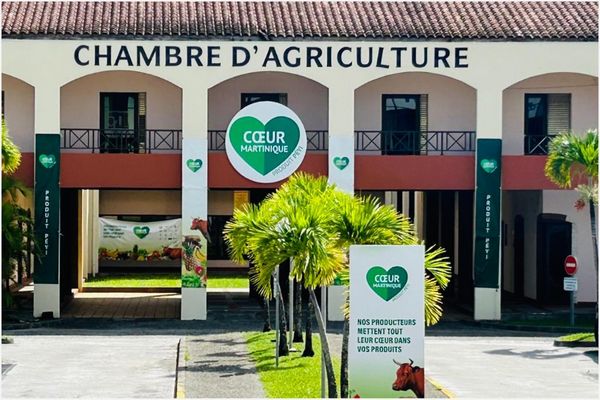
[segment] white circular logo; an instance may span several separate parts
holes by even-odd
[[[275,102],[264,101],[251,104],[239,111],[233,118],[228,127],[225,140],[226,153],[231,164],[241,175],[254,182],[267,183],[277,182],[286,178],[298,169],[305,156],[307,144],[306,133],[302,122],[292,110],[285,106]]]

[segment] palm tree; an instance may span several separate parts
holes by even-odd
[[[399,245],[422,244],[414,232],[414,228],[408,219],[398,213],[393,207],[381,204],[378,199],[371,197],[361,198],[353,197],[349,199],[342,199],[343,203],[338,205],[338,214],[334,224],[334,228],[338,234],[340,246],[347,250],[351,244]],[[431,247],[426,251],[425,260],[425,317],[427,325],[435,324],[442,315],[440,289],[444,289],[448,284],[450,277],[450,266],[443,249]],[[348,351],[349,315],[348,292],[346,292],[345,315],[343,333],[341,363],[341,398],[348,398]],[[349,271],[347,268],[340,276],[342,283],[349,285]]]
[[[4,118],[2,118],[2,174],[11,174],[15,172],[19,166],[21,161],[21,154],[18,147],[14,143],[10,138],[8,134],[8,130],[6,126]]]
[[[582,209],[588,202],[590,218],[593,248],[594,264],[598,275],[598,258],[596,216],[596,207],[598,203],[598,132],[594,130],[589,130],[582,136],[571,133],[562,133],[550,140],[548,156],[545,166],[545,174],[552,182],[563,188],[572,188],[573,180],[579,181],[586,180],[587,184],[579,184],[576,188],[581,196],[574,206],[578,209]],[[598,301],[596,301],[595,339],[598,344]]]
[[[256,267],[252,278],[262,296],[269,298],[272,296],[271,277],[278,265],[291,258],[294,262],[289,274],[308,290],[310,302],[315,311],[327,376],[328,396],[332,398],[337,397],[337,388],[329,346],[324,326],[323,316],[314,291],[317,287],[330,285],[336,276],[344,267],[344,252],[337,244],[337,238],[330,227],[335,213],[331,213],[334,199],[344,194],[328,184],[326,178],[313,178],[309,175],[297,174],[275,192],[270,195],[258,206],[248,205],[235,211],[233,218],[226,226],[224,233],[229,247],[231,257],[234,261],[243,262],[246,255]]]
[[[296,174],[258,207],[250,206],[237,211],[225,230],[225,236],[230,248],[232,259],[241,261],[246,254],[257,267],[255,282],[265,295],[270,296],[270,276],[274,267],[288,257],[294,259],[292,275],[308,289],[311,306],[315,307],[327,373],[329,397],[336,397],[337,390],[321,313],[314,292],[316,286],[330,284],[336,275],[348,282],[347,254],[350,244],[421,244],[410,222],[391,207],[382,205],[374,198],[360,199],[337,190],[323,178],[315,178],[302,174]],[[443,255],[443,250],[430,248],[426,253],[426,323],[433,324],[441,317],[441,297],[440,290],[446,287],[450,274],[450,267]],[[347,382],[347,348],[348,326],[346,317],[344,329],[344,349],[342,353],[342,380]],[[343,396],[347,397],[347,384],[343,384]],[[307,328],[307,341],[310,335]]]

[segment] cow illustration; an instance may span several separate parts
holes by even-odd
[[[396,379],[392,386],[393,391],[399,391],[412,390],[415,394],[417,398],[424,398],[424,369],[417,366],[413,366],[413,360],[409,359],[411,363],[400,363],[395,360],[392,361],[399,366],[396,373]]]
[[[208,233],[208,222],[209,221],[198,218],[194,218],[191,225],[190,229],[193,230],[199,230],[202,234],[207,240],[210,244],[210,239]]]

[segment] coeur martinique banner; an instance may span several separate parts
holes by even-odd
[[[300,165],[304,158],[307,145],[306,133],[302,122],[292,110],[285,106],[275,102],[264,101],[251,104],[239,111],[232,119],[227,130],[225,143],[227,156],[233,167],[243,176],[252,181],[262,183],[270,183],[282,180],[291,175]]]
[[[105,218],[99,218],[99,248],[98,255],[100,261],[167,261],[172,260],[179,263],[182,256],[181,229],[181,219],[176,219],[153,222],[134,222]]]
[[[501,183],[501,151],[502,143],[501,139],[477,139],[475,210],[475,234],[474,257],[474,282],[476,287],[499,288],[500,249]]]
[[[349,346],[349,385],[350,397],[381,398],[415,397],[424,397],[424,247],[419,245],[402,246],[355,245],[350,247],[350,323]]]
[[[59,181],[60,177],[60,134],[35,134],[35,141],[36,156],[35,165],[35,218],[34,222],[35,230],[41,250],[40,260],[36,259],[34,271],[34,283],[54,284],[58,283],[59,267],[60,199]]]

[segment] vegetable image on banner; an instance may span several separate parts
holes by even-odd
[[[349,347],[349,387],[350,397],[381,398],[416,397],[424,397],[425,376],[424,353],[424,247],[419,245],[407,246],[393,246],[359,245],[350,247],[350,324]]]
[[[99,260],[107,262],[120,261],[149,262],[156,262],[160,261],[167,262],[181,259],[181,243],[180,239],[181,225],[181,219],[175,219],[156,222],[134,222],[105,218],[99,218],[99,225],[100,229],[99,236],[100,240],[98,252]]]
[[[182,244],[182,287],[187,288],[204,288],[207,284],[207,254],[208,232],[208,221],[198,218],[194,218],[190,225],[189,230],[194,231],[198,231],[198,234],[192,235],[185,235]]]

